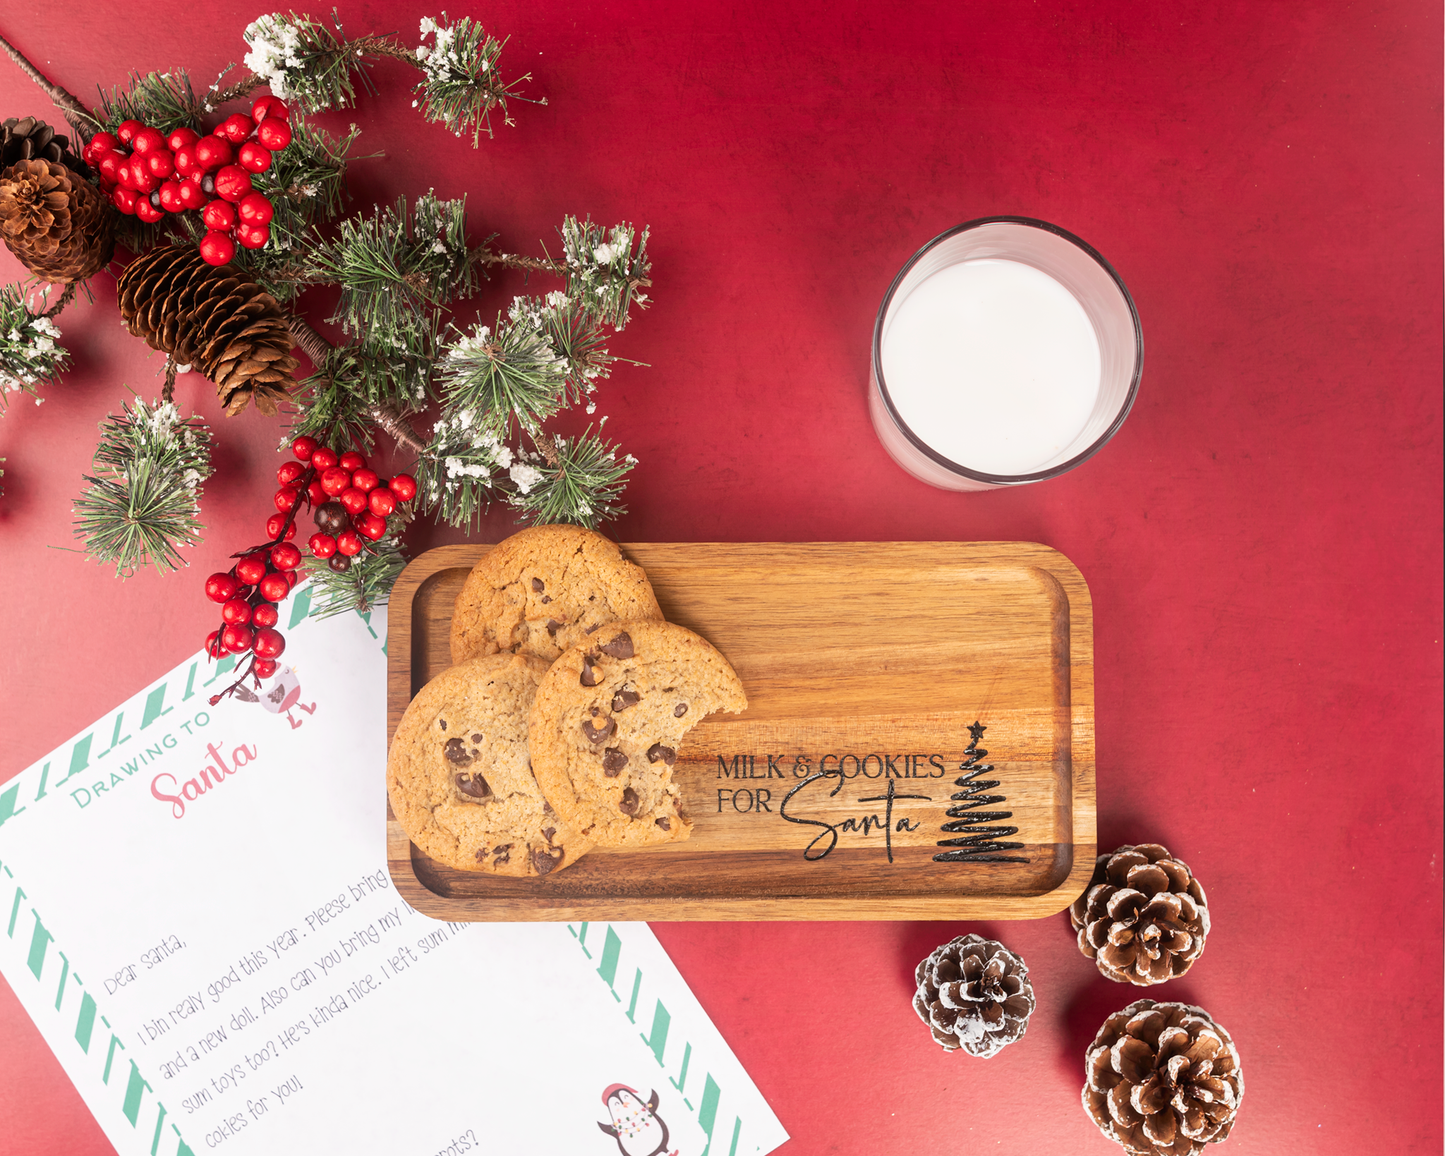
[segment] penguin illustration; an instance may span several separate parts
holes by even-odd
[[[244,685],[238,687],[235,693],[237,698],[246,702],[259,702],[269,712],[275,714],[285,713],[292,730],[300,727],[304,720],[299,721],[290,714],[293,706],[310,714],[315,712],[316,703],[306,704],[300,702],[300,685],[298,676],[293,668],[284,664],[279,666],[271,686],[260,690],[259,694]]]
[[[656,1111],[659,1101],[658,1093],[653,1090],[648,1101],[643,1102],[635,1089],[615,1083],[602,1093],[602,1100],[609,1113],[611,1123],[597,1122],[600,1130],[615,1138],[622,1156],[677,1156],[677,1150],[668,1154],[669,1131],[665,1123]]]

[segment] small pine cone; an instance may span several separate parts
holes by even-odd
[[[1144,998],[1108,1018],[1086,1053],[1086,1082],[1082,1094],[1083,1105],[1100,1129],[1134,1156],[1194,1156],[1207,1144],[1227,1138],[1245,1088],[1238,1054],[1228,1033],[1200,1008],[1180,1003],[1158,1003]]]
[[[114,249],[114,212],[95,187],[63,164],[42,158],[17,161],[0,172],[0,231],[8,248],[34,275],[52,283],[67,284],[90,277],[109,261]]]
[[[69,139],[63,135],[57,135],[52,127],[34,117],[6,119],[0,126],[0,171],[21,160],[40,159],[64,165],[82,176],[89,176],[89,170],[82,160],[71,152]]]
[[[234,416],[253,400],[260,413],[276,414],[278,402],[288,397],[298,362],[291,352],[295,345],[284,314],[275,300],[233,265],[215,267],[206,263],[193,245],[167,245],[154,248],[132,262],[118,280],[117,292],[122,318],[129,331],[182,364],[190,364],[211,379],[228,414]]]
[[[1101,973],[1112,980],[1143,986],[1160,983],[1184,974],[1201,953],[1211,924],[1204,891],[1185,863],[1171,856],[1165,847],[1155,844],[1122,847],[1111,854],[1098,856],[1090,887],[1069,909],[1081,953],[1094,959]]]
[[[949,1051],[961,1048],[972,1056],[987,1058],[1023,1036],[1036,1001],[1025,963],[1000,943],[972,934],[956,938],[934,950],[917,968],[914,976],[919,987],[912,1003],[917,1014],[929,1027],[936,1042]]]

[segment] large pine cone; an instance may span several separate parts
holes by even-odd
[[[180,363],[192,365],[215,383],[226,413],[235,416],[252,400],[261,413],[276,414],[277,402],[287,398],[298,362],[292,354],[294,342],[277,301],[232,265],[216,267],[207,264],[193,245],[158,246],[132,262],[118,280],[117,291],[122,318],[129,330]]]
[[[1090,887],[1069,909],[1081,952],[1094,959],[1101,973],[1113,980],[1142,986],[1163,982],[1185,973],[1202,951],[1211,924],[1204,891],[1185,863],[1171,856],[1162,845],[1123,846],[1111,854],[1098,856]]]
[[[92,276],[109,261],[114,249],[114,212],[95,187],[61,163],[43,159],[20,160],[0,172],[0,233],[11,252],[35,275],[52,283],[67,284]]]
[[[89,170],[82,160],[71,152],[68,137],[56,134],[52,127],[34,117],[16,118],[11,117],[0,124],[0,171],[21,160],[40,159],[64,165],[82,176],[88,175]]]
[[[935,1041],[948,1050],[962,1049],[971,1055],[986,1059],[1024,1035],[1035,1000],[1025,963],[1001,944],[970,933],[940,946],[918,965],[914,976],[919,987],[912,1003],[917,1014],[929,1026]]]
[[[1209,1143],[1224,1140],[1230,1132],[1244,1089],[1238,1053],[1228,1033],[1202,1009],[1179,1003],[1156,1003],[1144,998],[1108,1018],[1086,1053],[1086,1083],[1081,1096],[1085,1108],[1104,1134],[1136,1156],[1192,1156]]]

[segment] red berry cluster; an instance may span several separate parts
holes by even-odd
[[[205,648],[210,657],[255,654],[251,664],[236,684],[211,699],[213,705],[253,674],[258,680],[273,676],[285,647],[285,638],[276,628],[279,604],[300,580],[301,550],[291,541],[298,535],[295,521],[303,502],[313,508],[317,531],[307,542],[313,556],[329,560],[330,569],[344,573],[364,547],[363,538],[374,541],[386,534],[386,517],[417,494],[413,477],[402,474],[384,482],[354,450],[339,454],[307,436],[297,438],[291,446],[295,459],[278,468],[275,512],[266,522],[267,543],[233,556],[239,559],[229,572],[212,574],[205,583],[206,596],[221,605],[222,625],[207,637]]]
[[[190,127],[177,128],[167,136],[132,119],[122,122],[115,133],[97,132],[83,151],[83,159],[99,171],[101,190],[120,211],[152,224],[166,214],[200,210],[208,231],[198,245],[204,261],[221,266],[234,258],[237,243],[246,248],[261,249],[269,239],[274,206],[263,194],[253,191],[251,175],[269,169],[273,153],[288,147],[293,137],[288,111],[283,101],[268,95],[257,99],[250,115],[231,115],[204,138]]]

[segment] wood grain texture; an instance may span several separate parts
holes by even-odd
[[[388,862],[397,890],[415,909],[451,920],[753,919],[1011,919],[1052,915],[1081,893],[1092,872],[1095,854],[1092,610],[1087,584],[1072,563],[1049,547],[1026,543],[625,543],[623,552],[646,570],[666,617],[707,637],[733,663],[750,697],[745,714],[710,716],[691,731],[674,772],[697,825],[690,841],[639,851],[596,850],[565,871],[539,879],[509,880],[444,868],[414,848],[388,809]],[[431,550],[407,566],[392,592],[389,614],[388,738],[415,692],[448,665],[451,607],[470,569],[490,547],[464,544]],[[1027,862],[935,862],[958,784],[975,720],[985,726],[987,811],[1012,813],[980,825],[1018,828],[990,839],[1023,845],[991,854]]]

